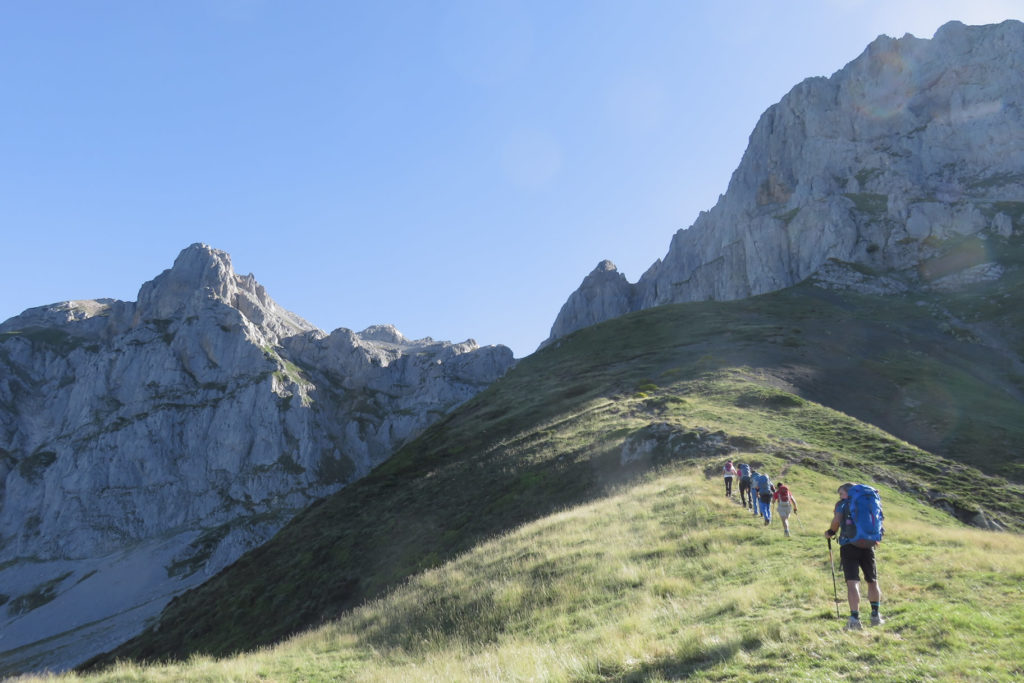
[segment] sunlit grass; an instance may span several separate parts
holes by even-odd
[[[844,680],[1010,680],[1020,673],[1024,639],[1024,539],[1014,534],[986,532],[920,519],[921,505],[883,489],[890,533],[878,552],[886,626],[847,634],[836,614],[827,546],[821,534],[829,519],[835,480],[807,469],[792,466],[788,476],[802,508],[792,538],[784,538],[777,523],[767,528],[719,492],[719,482],[692,465],[668,467],[599,500],[558,512],[492,539],[332,623],[257,652],[225,659],[195,658],[179,665],[146,667],[122,664],[85,681],[274,681],[299,680],[408,681],[494,681],[729,680]],[[846,595],[839,575],[839,596]]]

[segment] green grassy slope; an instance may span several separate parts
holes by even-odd
[[[777,523],[767,528],[723,495],[717,472],[709,476],[704,463],[681,460],[664,464],[592,501],[555,512],[486,541],[333,621],[267,649],[227,658],[195,657],[186,662],[151,666],[120,664],[87,678],[91,680],[218,681],[286,680],[447,681],[518,680],[575,681],[750,680],[1013,680],[1024,672],[1019,655],[1024,645],[1024,537],[968,529],[910,497],[882,485],[889,533],[878,553],[886,625],[858,633],[845,633],[836,612],[827,545],[820,534],[830,515],[834,478],[800,465],[789,465],[786,477],[799,496],[800,516],[792,521],[794,537],[784,538]],[[779,472],[786,464],[770,456],[764,465]]]
[[[676,653],[682,628],[664,624],[653,652],[612,655],[617,671],[669,676],[709,661],[708,672],[752,661],[763,671],[783,672],[762,645],[796,639],[792,651],[828,652],[836,636],[807,643],[835,630],[823,606],[822,540],[809,534],[795,543],[798,577],[788,578],[789,561],[773,559],[767,579],[739,560],[745,549],[760,552],[768,537],[694,480],[696,471],[718,471],[724,446],[797,482],[815,506],[813,528],[827,523],[829,495],[840,480],[864,480],[883,487],[898,519],[914,520],[914,568],[901,567],[905,603],[929,584],[936,611],[926,618],[948,620],[940,595],[951,585],[953,602],[976,601],[988,615],[998,593],[1019,613],[1020,589],[1002,574],[1001,547],[1019,561],[1019,536],[961,531],[936,505],[968,518],[980,511],[1010,529],[1024,529],[1024,487],[1003,477],[1020,473],[1021,461],[1011,444],[1021,443],[1024,418],[1018,381],[1004,356],[949,328],[948,301],[850,296],[804,286],[744,301],[666,306],[621,318],[577,333],[523,360],[514,371],[427,431],[368,477],[305,511],[271,541],[167,607],[159,624],[94,665],[118,659],[183,659],[198,653],[223,656],[265,645],[342,614],[351,627],[342,637],[356,671],[383,651],[414,668],[450,645],[419,646],[436,638],[457,643],[466,658],[516,656],[503,649],[537,619],[534,588],[550,580],[598,582],[568,606],[555,597],[543,609],[571,615],[606,602],[605,579],[593,579],[571,559],[551,564],[540,560],[480,574],[483,587],[453,590],[459,599],[431,596],[429,578],[489,551],[503,534],[533,534],[541,545],[544,527],[626,499],[632,506],[651,504],[645,486],[679,489],[666,508],[647,511],[677,530],[630,541],[632,563],[649,553],[650,572],[663,573],[669,597],[699,591],[683,622],[703,630],[685,638],[691,654]],[[593,617],[551,617],[550,640],[564,643],[539,659],[584,657],[550,677],[602,681],[602,648],[618,644],[619,613],[598,606]],[[772,615],[768,634],[748,618],[741,592],[748,581],[789,585],[765,607],[804,591],[796,625]],[[961,460],[920,449],[854,417],[901,419]],[[352,609],[371,600],[423,602],[420,616],[391,617]],[[595,523],[590,532],[581,531],[579,561],[615,542],[608,522]],[[965,561],[945,556],[934,577],[927,565],[948,541],[972,558],[998,556],[979,564],[972,559],[967,580],[954,575]],[[647,457],[623,465],[623,444],[648,434],[657,445]],[[926,641],[913,640],[901,653],[919,653],[936,672],[943,666]],[[576,619],[584,619],[593,638],[585,647],[575,642]],[[512,618],[494,602],[514,604],[522,627],[505,635]],[[1019,631],[1010,629],[1000,653],[1021,645]],[[492,587],[503,579],[522,584],[506,596]],[[849,676],[861,670],[836,663],[828,672]],[[731,556],[737,572],[714,578]],[[461,569],[468,584],[476,584],[477,569]],[[792,581],[813,576],[814,587],[800,588]],[[710,547],[718,559],[701,569]],[[631,590],[626,579],[611,595]],[[693,489],[695,505],[680,502]],[[707,484],[717,494],[717,477]]]

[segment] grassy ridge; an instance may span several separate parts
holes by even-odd
[[[353,608],[389,595],[410,579],[417,580],[512,530],[603,502],[647,478],[650,467],[718,466],[699,450],[679,452],[664,446],[650,458],[624,467],[622,445],[652,425],[663,424],[695,437],[717,431],[746,458],[811,477],[815,471],[832,477],[821,489],[832,492],[837,477],[892,484],[890,490],[971,516],[980,511],[1013,530],[1024,526],[1024,488],[999,476],[1020,466],[1015,453],[999,443],[1024,428],[1024,416],[1001,357],[944,331],[942,319],[914,301],[843,296],[807,286],[739,302],[689,304],[652,309],[584,330],[522,361],[514,371],[426,432],[366,478],[304,512],[268,544],[247,555],[205,585],[180,597],[166,609],[160,624],[93,665],[124,659],[185,659],[197,653],[224,656],[269,644],[328,619],[351,617]],[[914,409],[928,431],[957,439],[964,422],[983,423],[994,414],[1018,417],[959,455],[977,467],[926,452],[814,400],[867,412],[889,393],[896,395],[924,376],[934,388],[915,394]],[[399,640],[424,638],[416,620]],[[959,400],[960,395],[988,397],[978,405]],[[411,645],[380,642],[403,652]],[[943,524],[944,515],[934,513],[929,522]],[[938,362],[949,372],[926,371]],[[499,611],[490,623],[508,623]],[[749,648],[726,646],[734,655]],[[421,623],[436,623],[433,612]],[[745,539],[756,545],[760,534]]]
[[[777,523],[767,529],[722,493],[716,464],[701,462],[677,462],[656,468],[592,501],[548,515],[483,543],[331,623],[255,653],[225,658],[195,657],[184,663],[146,667],[123,663],[88,680],[369,680],[436,681],[525,680],[572,681],[751,680],[1012,680],[1024,672],[1019,657],[1024,641],[1024,538],[968,529],[904,494],[881,486],[887,514],[888,537],[878,552],[886,626],[857,633],[844,633],[835,610],[827,547],[820,533],[829,520],[835,479],[799,465],[790,465],[785,477],[799,496],[801,516],[793,521],[794,537],[784,538]],[[779,473],[787,464],[769,457],[764,466]],[[855,472],[838,471],[839,479],[854,477]]]

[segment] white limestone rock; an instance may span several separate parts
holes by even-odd
[[[939,291],[949,292],[958,290],[975,284],[997,280],[1004,274],[1004,268],[997,263],[985,262],[965,269],[947,276],[937,279],[929,284],[929,288]]]
[[[227,253],[197,243],[182,251],[172,267],[141,287],[137,302],[75,301],[34,308],[0,324],[0,585],[8,600],[0,606],[0,672],[73,665],[131,636],[173,596],[203,580],[269,538],[296,512],[363,475],[439,417],[501,376],[514,362],[509,348],[408,339],[388,325],[357,333],[342,328],[329,335],[277,305],[251,275],[236,276]],[[148,559],[133,549],[160,546]],[[79,581],[96,589],[83,593]],[[134,578],[125,583],[128,565]]]
[[[1013,236],[1014,228],[1012,220],[1007,214],[1000,212],[993,218],[992,225],[992,232],[1002,237],[1007,238]]]
[[[635,309],[634,288],[611,261],[605,260],[600,263],[584,280],[579,289],[574,292],[563,306],[552,330],[551,339],[559,338],[577,329],[625,314]]]
[[[941,250],[943,241],[986,232],[1007,236],[1024,228],[1024,55],[1024,22],[1006,21],[998,25],[968,26],[953,21],[941,27],[932,39],[878,37],[859,57],[828,78],[808,78],[765,112],[752,132],[747,150],[718,204],[673,236],[667,256],[651,266],[635,285],[616,279],[586,281],[561,310],[548,341],[621,313],[674,302],[736,299],[780,289],[805,280],[832,259],[894,273],[908,273]],[[608,301],[631,302],[630,307],[608,305]]]
[[[874,274],[857,268],[855,264],[845,263],[832,259],[827,262],[814,274],[809,279],[817,285],[829,289],[854,291],[862,294],[877,295],[889,295],[906,293],[910,288],[906,283],[894,277]]]

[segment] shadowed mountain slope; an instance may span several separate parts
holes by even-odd
[[[251,552],[204,585],[175,599],[152,629],[89,665],[95,667],[118,658],[144,660],[185,658],[198,652],[220,655],[252,649],[340,615],[473,548],[485,540],[555,512],[597,499],[654,467],[677,461],[709,462],[714,472],[725,457],[835,474],[883,483],[979,527],[1024,529],[1024,501],[1019,452],[1012,446],[1024,437],[1021,377],[1014,373],[1020,350],[1020,243],[1003,241],[994,252],[1007,272],[1001,280],[966,286],[955,293],[877,297],[807,284],[742,301],[676,304],[634,313],[575,333],[521,361],[511,372],[438,423],[360,481],[304,511],[267,544]],[[865,423],[884,422],[888,432]],[[930,445],[926,451],[906,440]]]

